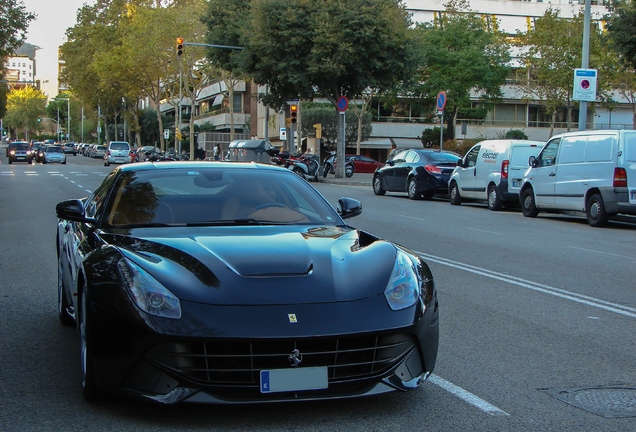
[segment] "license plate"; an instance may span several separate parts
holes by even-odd
[[[521,182],[517,180],[512,180],[512,186],[515,187],[520,187],[520,184]]]
[[[260,372],[260,385],[261,393],[271,393],[291,391],[314,390],[328,388],[328,367],[308,367],[306,368],[264,370]]]
[[[635,203],[636,201],[636,190],[631,190],[630,193],[630,203]]]
[[[115,159],[116,163],[123,163],[124,161],[124,159],[122,158],[117,158]]]

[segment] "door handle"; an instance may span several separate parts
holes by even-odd
[[[553,173],[550,173],[549,176],[551,177],[553,177],[557,174]]]

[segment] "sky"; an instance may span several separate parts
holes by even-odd
[[[67,28],[74,26],[76,22],[77,12],[84,4],[94,4],[96,0],[16,0],[22,3],[27,11],[37,15],[36,19],[30,22],[27,32],[26,42],[42,48],[36,52],[36,79],[40,80],[42,91],[52,98],[57,95],[57,83],[58,47],[66,41],[65,33]]]

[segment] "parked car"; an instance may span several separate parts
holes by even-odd
[[[60,146],[49,146],[45,146],[43,150],[43,155],[42,162],[46,164],[47,163],[52,163],[57,162],[62,164],[66,164],[66,154]]]
[[[360,201],[340,197],[337,211],[309,184],[288,169],[271,165],[237,162],[176,161],[162,164],[140,163],[117,166],[88,198],[68,200],[57,204],[58,313],[61,323],[79,328],[83,397],[94,401],[105,391],[169,405],[184,401],[200,403],[236,403],[335,399],[414,389],[434,370],[438,350],[439,312],[436,289],[428,264],[416,253],[346,224],[345,220],[362,213]]]
[[[565,133],[552,137],[538,155],[529,157],[530,168],[526,173],[520,193],[520,203],[525,217],[536,217],[540,211],[554,212],[573,211],[585,213],[589,224],[594,227],[604,226],[610,218],[618,214],[636,215],[636,130],[590,130]]]
[[[471,148],[464,157],[457,162],[457,166],[451,175],[449,183],[449,202],[454,205],[460,205],[462,201],[486,201],[489,209],[495,211],[499,210],[505,205],[519,206],[519,192],[524,175],[528,168],[528,157],[538,155],[545,142],[524,140],[500,139],[481,141]]]
[[[423,196],[428,199],[437,194],[448,194],[448,182],[451,174],[461,157],[455,153],[437,150],[421,149],[423,150],[405,150],[396,154],[393,158],[388,160],[382,168],[377,169],[373,177],[373,190],[376,195],[383,195],[387,192],[407,192],[409,199],[418,199]]]
[[[90,156],[92,158],[96,158],[103,159],[105,154],[106,154],[107,148],[105,145],[97,145],[91,149]]]
[[[34,155],[28,142],[20,141],[17,141],[10,143],[6,150],[8,159],[8,164],[12,164],[14,162],[26,162],[32,164]]]
[[[351,162],[354,166],[354,173],[375,173],[376,169],[381,168],[384,164],[370,157],[363,155],[355,155],[351,154],[345,156],[347,162]]]
[[[104,166],[109,166],[111,163],[116,164],[123,164],[131,162],[131,147],[129,143],[124,141],[111,141],[108,145],[106,150],[103,156],[104,162]]]

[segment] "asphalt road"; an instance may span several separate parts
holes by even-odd
[[[313,185],[335,206],[338,197],[349,196],[363,201],[364,212],[349,223],[418,251],[431,266],[439,293],[441,313],[440,351],[434,376],[417,391],[341,401],[241,406],[186,405],[166,407],[113,398],[94,406],[83,401],[79,387],[78,339],[75,330],[62,327],[56,317],[55,203],[88,195],[114,167],[103,167],[101,161],[68,155],[68,165],[8,164],[0,148],[0,417],[0,431],[130,431],[253,430],[362,431],[625,431],[636,430],[636,241],[636,223],[611,222],[605,229],[590,228],[582,217],[542,215],[535,219],[524,218],[518,211],[491,212],[480,204],[450,206],[446,200],[410,201],[402,194],[373,195],[371,187],[320,182]]]

